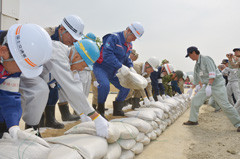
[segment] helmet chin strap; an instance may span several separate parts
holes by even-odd
[[[76,50],[74,48],[73,51],[70,61],[70,65],[72,65],[78,63],[84,62],[84,60],[82,59],[77,61],[73,63],[72,62],[74,56],[76,52]]]
[[[68,31],[66,30],[62,33],[60,33],[60,40],[63,44],[63,41],[62,36]]]

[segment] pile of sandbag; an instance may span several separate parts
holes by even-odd
[[[180,95],[165,99],[164,103],[158,102],[153,103],[148,107],[142,106],[132,111],[125,113],[126,118],[120,118],[109,121],[108,137],[107,139],[97,136],[94,122],[84,122],[77,125],[65,132],[65,135],[57,137],[45,138],[48,143],[41,142],[37,140],[31,140],[26,136],[19,139],[18,142],[12,140],[9,134],[5,134],[3,139],[1,139],[0,146],[0,158],[13,159],[17,158],[24,159],[64,159],[68,158],[75,159],[81,159],[85,158],[90,159],[132,159],[136,155],[141,153],[146,145],[150,144],[150,142],[154,140],[186,110],[191,105],[187,95]]]

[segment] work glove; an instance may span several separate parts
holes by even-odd
[[[134,73],[137,73],[133,67],[130,67],[130,71]]]
[[[159,95],[157,95],[157,98],[159,102],[164,102],[162,97]],[[165,95],[164,94],[164,96],[165,96]]]
[[[165,98],[166,100],[166,95],[164,93],[162,96],[163,101]]]
[[[166,99],[171,98],[169,95],[166,95]]]
[[[126,76],[130,73],[130,69],[124,65],[122,65],[122,67],[118,70],[118,74],[121,76],[125,77]]]
[[[96,81],[93,82],[94,87],[98,87],[99,83]]]
[[[155,101],[153,97],[151,97],[153,96],[149,97],[150,103],[153,104],[155,103]]]
[[[20,140],[24,140],[24,141],[28,140],[39,143],[40,144],[47,147],[50,147],[50,145],[43,139],[30,132],[28,132],[20,130],[19,126],[13,126],[9,128],[9,132],[10,136],[14,139],[13,140],[17,141]]]
[[[13,126],[9,128],[9,133],[12,138],[12,139],[17,141],[18,139],[18,134],[17,134],[19,130],[20,132],[20,130],[19,126]]]
[[[190,88],[187,93],[189,97],[189,99],[192,95],[193,90],[194,89]]]
[[[143,98],[144,100],[144,105],[146,106],[150,106],[151,103],[150,102],[148,98],[147,97]]]
[[[211,85],[208,84],[206,87],[205,92],[206,92],[206,96],[209,97],[211,96],[212,92]]]
[[[80,116],[81,122],[85,122],[92,121],[92,119],[83,113],[81,113]]]
[[[94,124],[95,122],[96,131],[97,135],[105,138],[108,138],[108,128],[109,124],[107,120],[105,119],[99,114],[94,120],[93,118]]]

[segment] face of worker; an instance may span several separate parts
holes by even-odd
[[[4,61],[3,64],[3,65],[5,69],[8,73],[13,74],[18,72],[22,72],[21,71],[15,61]],[[1,44],[0,49],[0,57],[1,57],[5,60],[10,59],[11,59],[9,50],[7,46],[3,45],[3,47]]]
[[[60,41],[66,45],[70,46],[74,44],[73,43],[77,41],[77,40],[74,39],[68,31],[66,31],[66,30],[62,25],[59,29],[59,39],[61,40],[60,34],[61,36],[62,34],[62,41]]]
[[[82,61],[82,62],[71,65],[71,71],[77,70],[78,71],[82,71],[85,67],[89,67],[88,66],[85,61]],[[73,58],[72,63],[73,63],[82,59],[82,58],[79,53],[76,52]],[[72,54],[72,49],[69,56],[70,58]]]
[[[152,67],[149,63],[145,63],[145,72],[148,74],[150,74],[154,71]]]
[[[126,42],[128,43],[136,40],[136,37],[135,36],[129,28],[127,31],[126,29]]]
[[[136,61],[137,59],[137,57],[132,53],[131,52],[130,56],[129,56],[132,61]]]
[[[234,54],[235,56],[240,57],[240,50],[238,50],[234,52]]]
[[[197,61],[199,56],[199,54],[198,56],[194,50],[193,52],[189,54],[189,56],[193,61]]]

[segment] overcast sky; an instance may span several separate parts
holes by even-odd
[[[96,36],[101,37],[108,33],[120,31],[124,30],[131,22],[138,21],[143,24],[145,31],[141,39],[133,42],[133,46],[140,55],[138,61],[145,62],[150,56],[155,56],[161,60],[167,58],[174,66],[175,70],[179,69],[186,72],[193,71],[195,62],[191,61],[189,58],[185,58],[186,50],[189,46],[197,46],[202,54],[211,56],[217,65],[221,63],[221,59],[226,58],[225,54],[231,52],[236,47],[240,47],[240,0],[20,0],[20,18],[19,23],[36,23],[43,27],[59,25],[64,17],[71,14],[75,14],[82,18],[85,24],[84,33],[93,32]]]

